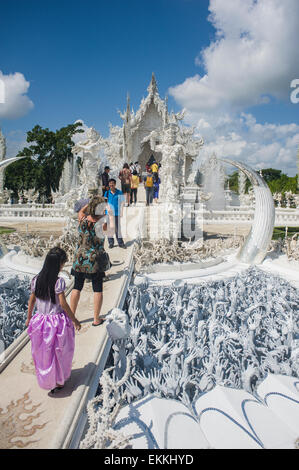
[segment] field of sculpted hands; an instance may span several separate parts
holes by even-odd
[[[217,384],[245,390],[254,394],[256,387],[266,376],[267,372],[299,376],[299,293],[286,281],[276,276],[267,274],[257,268],[253,267],[230,279],[206,283],[194,286],[186,284],[182,287],[131,287],[127,299],[127,309],[130,321],[130,337],[126,340],[116,341],[114,347],[114,378],[122,374],[119,366],[125,356],[130,362],[130,377],[122,387],[123,396],[128,403],[151,392],[163,397],[178,399],[190,408],[199,395],[210,390]]]
[[[172,287],[143,285],[129,287],[124,307],[128,333],[126,338],[113,341],[109,363],[100,380],[99,394],[88,403],[89,430],[79,447],[86,448],[101,436],[100,448],[107,448],[107,442],[113,442],[114,448],[125,448],[128,440],[113,425],[121,406],[134,402],[150,394],[163,398],[178,400],[187,407],[192,415],[197,398],[218,385],[245,390],[253,394],[268,373],[299,377],[299,291],[282,278],[265,272],[257,267],[251,267],[233,277],[195,285],[187,284]],[[29,293],[30,279],[6,278],[0,273],[0,339],[6,349],[24,330]],[[139,268],[144,264],[141,256]]]
[[[256,386],[269,372],[290,375],[299,375],[299,293],[286,281],[276,276],[267,274],[257,268],[253,267],[230,279],[205,283],[198,285],[185,285],[181,287],[137,286],[132,285],[129,289],[126,302],[130,326],[130,336],[125,340],[116,341],[113,345],[114,379],[118,381],[124,373],[124,364],[130,360],[130,377],[123,386],[122,393],[128,403],[153,391],[161,396],[179,399],[189,406],[198,395],[211,389],[218,384],[254,392]],[[30,279],[6,278],[0,274],[0,337],[6,348],[24,331],[29,294]]]
[[[131,443],[128,435],[122,433],[122,421],[115,423],[122,406],[136,402],[151,394],[157,397],[177,400],[187,407],[191,415],[196,416],[195,404],[198,398],[218,385],[246,391],[256,396],[258,400],[257,387],[269,373],[299,377],[299,298],[297,290],[286,281],[277,276],[267,274],[254,266],[233,277],[219,281],[205,282],[199,285],[185,284],[179,287],[151,286],[130,286],[124,307],[127,314],[121,319],[127,338],[113,340],[112,354],[101,377],[97,396],[88,403],[87,408],[89,428],[80,444],[80,448],[125,448]]]
[[[29,295],[30,280],[28,276],[22,279],[16,276],[8,279],[2,274],[0,274],[0,340],[4,345],[5,350],[25,329],[25,323],[27,316],[27,310]]]

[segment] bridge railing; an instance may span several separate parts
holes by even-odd
[[[66,216],[65,204],[48,204],[44,205],[40,204],[33,205],[17,204],[0,204],[0,219],[13,219],[18,218],[29,219],[33,218],[40,219],[64,219]],[[203,223],[208,225],[215,224],[228,224],[232,223],[237,224],[251,224],[254,217],[254,208],[245,208],[245,209],[237,207],[231,208],[230,206],[229,210],[216,211],[200,210],[194,210],[193,213],[196,219],[200,221],[203,217]],[[275,226],[299,226],[299,209],[277,208],[275,210]]]

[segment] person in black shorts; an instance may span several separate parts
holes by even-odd
[[[95,223],[102,223],[104,231],[107,229],[106,215],[105,216],[106,204],[105,199],[101,196],[96,195],[91,198],[88,204],[83,207],[78,214],[78,218],[79,224],[78,228],[79,236],[78,244],[74,255],[74,259],[71,273],[74,277],[74,286],[71,295],[70,307],[74,314],[75,314],[85,280],[86,278],[91,280],[94,293],[94,317],[93,326],[100,326],[104,320],[100,316],[103,299],[103,278],[105,273],[101,271],[101,266],[99,265],[98,256],[104,249],[104,242],[105,236],[102,231],[102,235],[98,236],[96,232]]]
[[[101,176],[102,180],[102,195],[104,196],[107,190],[108,191],[109,189],[109,174],[110,168],[109,166],[105,166],[104,171]]]

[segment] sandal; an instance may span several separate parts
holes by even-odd
[[[100,323],[95,324],[95,323],[92,322],[92,326],[94,326],[94,327],[102,325],[105,320],[106,319],[101,319],[100,317]]]
[[[60,390],[64,388],[64,385],[60,386],[57,386],[51,390],[50,391],[51,394],[55,394],[56,393]]]

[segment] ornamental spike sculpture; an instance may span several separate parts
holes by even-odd
[[[249,234],[246,239],[237,256],[240,261],[249,264],[258,264],[262,263],[268,251],[271,241],[273,232],[275,217],[275,210],[273,198],[270,190],[263,178],[246,164],[228,159],[221,159],[222,161],[230,164],[236,167],[240,170],[244,172],[251,182],[253,187],[255,198],[255,210],[253,223]]]

